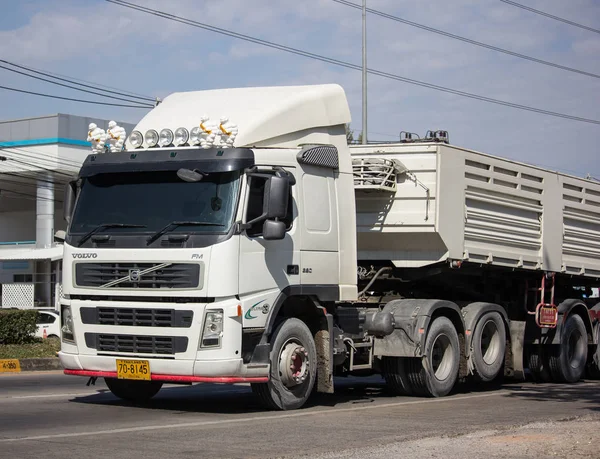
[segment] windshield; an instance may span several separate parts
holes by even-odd
[[[173,221],[197,221],[210,223],[206,225],[182,225],[174,227],[169,232],[224,234],[228,232],[232,224],[238,195],[239,183],[239,171],[207,174],[200,182],[186,182],[177,177],[176,171],[161,171],[159,172],[137,172],[112,174],[102,174],[84,178],[70,227],[70,233],[86,233],[101,225],[108,226],[100,234],[156,233]],[[120,223],[128,224],[116,229],[108,225]],[[131,227],[131,225],[143,225],[145,228]]]

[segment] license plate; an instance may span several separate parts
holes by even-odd
[[[126,360],[116,359],[117,369],[117,378],[120,379],[145,380],[151,380],[151,377],[149,361],[145,360]]]

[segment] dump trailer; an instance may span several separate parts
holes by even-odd
[[[102,378],[117,397],[141,402],[154,396],[164,383],[247,383],[268,408],[285,410],[301,408],[313,392],[334,393],[336,377],[382,374],[392,393],[444,397],[461,381],[490,382],[506,377],[573,383],[585,377],[599,377],[600,300],[590,294],[600,286],[600,183],[449,145],[447,131],[432,131],[422,140],[407,135],[399,142],[348,146],[345,129],[351,118],[344,91],[338,84],[309,86],[246,88],[173,93],[148,113],[129,135],[123,148],[119,126],[107,133],[90,126],[93,150],[65,192],[65,217],[68,223],[64,247],[60,358],[66,374]]]

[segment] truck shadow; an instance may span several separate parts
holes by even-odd
[[[185,413],[189,412],[215,414],[244,414],[267,411],[259,402],[248,385],[199,384],[192,386],[165,386],[151,401],[144,403],[133,403],[119,399],[111,394],[99,379],[97,394],[78,397],[69,400],[74,403],[157,410]],[[390,392],[382,378],[376,376],[365,378],[336,378],[335,394],[323,394],[315,393],[306,404],[305,408],[352,406],[374,403],[378,401],[395,402],[418,400],[418,397],[396,396]],[[528,387],[527,392],[519,385],[480,384],[476,385],[459,384],[453,395],[472,393],[489,392],[503,388],[511,390],[510,397],[538,397],[541,401],[545,397],[560,398],[563,393],[555,387]],[[582,391],[579,387],[572,391],[570,401],[578,397],[583,399],[594,400],[596,408],[600,408],[600,393],[597,386],[589,386]]]
[[[579,403],[583,405],[583,409],[598,412],[600,412],[600,382],[587,380],[572,384],[553,384],[549,383],[531,384],[524,384],[521,386],[511,385],[509,384],[502,387],[511,391],[505,397],[543,402],[550,402]]]

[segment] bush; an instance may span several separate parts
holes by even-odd
[[[35,333],[38,329],[36,324],[38,317],[38,312],[35,310],[0,310],[0,344],[23,344],[35,342]]]

